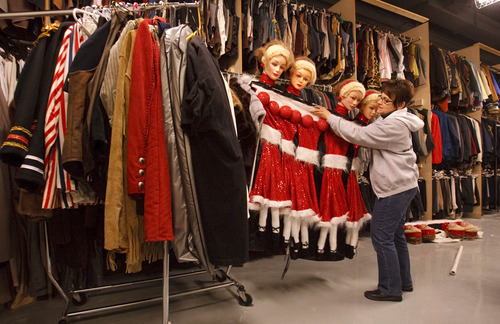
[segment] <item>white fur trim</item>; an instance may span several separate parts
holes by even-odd
[[[362,165],[361,159],[358,157],[354,157],[356,158],[353,158],[351,170],[356,171],[356,172],[361,171]]]
[[[302,147],[298,146],[296,153],[296,160],[308,163],[314,164],[318,166],[319,166],[319,158],[320,154],[319,151],[309,149]]]
[[[316,227],[321,228],[331,228],[332,226],[333,225],[329,222],[325,222],[321,221],[316,224]]]
[[[309,84],[314,84],[316,80],[316,69],[315,65],[308,61],[303,59],[301,60],[296,60],[294,64],[294,71],[299,69],[303,69],[309,71],[311,74],[311,78],[309,82]]]
[[[305,218],[312,217],[316,215],[317,215],[315,211],[311,209],[306,209],[304,210],[299,210],[301,211],[293,210],[291,211],[290,216],[296,218]]]
[[[287,208],[291,207],[292,203],[291,200],[283,201],[276,201],[270,200],[259,195],[256,195],[252,196],[251,201],[249,204],[249,209],[254,210],[259,210],[265,207],[269,207],[270,208],[274,207],[281,208]]]
[[[334,154],[327,154],[322,157],[322,165],[324,168],[339,169],[346,171],[349,163],[349,159],[345,156]]]
[[[331,224],[334,225],[345,225],[347,220],[347,217],[348,213],[345,214],[345,215],[338,217],[333,217],[330,221]]]
[[[282,144],[281,149],[282,147],[282,152],[292,156],[295,156],[296,147],[293,141],[287,140],[282,139],[281,145]]]
[[[261,138],[272,144],[280,146],[281,144],[281,134],[278,130],[274,129],[268,125],[264,124],[263,123],[262,128],[260,134]]]
[[[276,56],[280,55],[284,57],[285,57],[286,61],[287,61],[286,70],[293,64],[293,57],[291,51],[287,48],[282,45],[278,44],[276,44],[268,47],[264,54],[263,58],[262,56],[262,61],[264,64],[268,63],[270,59]]]
[[[362,97],[364,97],[366,91],[364,86],[360,82],[354,81],[349,81],[342,86],[339,92],[340,97],[344,98],[348,96],[350,92],[355,91],[359,91],[362,95]]]

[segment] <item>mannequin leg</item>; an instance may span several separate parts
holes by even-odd
[[[346,237],[345,241],[347,245],[349,245],[351,241],[352,233],[352,224],[351,222],[347,222],[346,225]]]
[[[273,235],[275,233],[279,234],[280,228],[280,219],[279,208],[277,207],[271,207],[271,222]]]
[[[290,257],[294,260],[298,258],[299,249],[300,243],[300,227],[301,219],[297,217],[293,217],[291,221],[291,232],[293,240],[291,249],[290,250]]]
[[[346,242],[345,251],[345,257],[351,259],[354,257],[355,253],[355,248],[357,245],[358,240],[359,236],[359,223],[357,222],[351,222],[353,223],[349,223],[349,225],[347,228]]]
[[[309,245],[309,227],[307,222],[306,221],[302,221],[300,225],[300,230],[301,240],[303,248],[304,248],[304,245]]]
[[[271,235],[272,241],[272,250],[273,254],[279,254],[280,250],[280,219],[279,208],[277,207],[271,207],[271,221],[272,231]]]
[[[291,234],[292,229],[292,217],[289,215],[283,215],[283,231],[282,235],[284,239],[285,242],[289,242]]]
[[[329,260],[333,261],[337,261],[345,258],[337,251],[337,240],[338,224],[333,224],[329,232],[329,237],[330,251]]]
[[[329,230],[329,237],[330,251],[336,251],[337,247],[337,231],[338,225],[336,224],[332,224],[332,226]]]
[[[317,249],[316,260],[321,261],[326,260],[325,252],[324,249],[330,228],[329,226],[325,226],[320,228],[320,232],[318,240],[318,245]]]
[[[259,232],[265,232],[266,230],[267,221],[268,213],[268,207],[266,206],[267,207],[263,207],[260,209],[259,220]]]

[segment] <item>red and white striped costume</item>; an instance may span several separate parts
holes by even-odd
[[[61,155],[66,129],[66,119],[68,94],[63,91],[63,86],[71,64],[81,44],[84,40],[83,33],[79,32],[78,24],[74,24],[67,29],[64,35],[58,56],[47,107],[45,122],[45,169],[44,174],[45,182],[45,186],[43,195],[42,208],[46,209],[63,208],[71,208],[77,206],[70,192],[76,190],[76,185],[67,172],[62,168],[61,161]]]

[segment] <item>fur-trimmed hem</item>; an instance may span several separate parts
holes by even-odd
[[[291,208],[292,204],[292,200],[280,201],[272,201],[261,196],[254,195],[256,196],[252,196],[251,201],[248,205],[250,210],[259,210],[266,207],[271,208]]]
[[[268,200],[268,206],[271,208],[276,207],[281,209],[282,208],[287,208],[292,206],[292,202],[291,200],[281,201],[274,201]]]
[[[332,225],[345,224],[348,218],[348,213],[347,213],[344,215],[339,217],[335,217],[330,220],[330,222]]]
[[[357,227],[360,228],[367,222],[372,219],[370,218],[372,217],[370,213],[365,213],[367,214],[364,214],[362,218],[361,218],[357,221],[348,221],[346,225],[347,226],[354,226],[348,224],[357,224]]]
[[[301,211],[293,210],[291,211],[290,216],[296,218],[301,218],[312,217],[318,214],[313,210],[311,209],[307,209],[305,210],[299,210]]]
[[[321,221],[316,224],[317,229],[318,228],[332,228],[332,224],[329,222],[325,222]]]

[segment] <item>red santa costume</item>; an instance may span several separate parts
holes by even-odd
[[[296,189],[294,183],[295,176],[293,172],[296,168],[295,164],[297,163],[295,159],[296,146],[294,143],[294,138],[297,132],[297,125],[301,120],[301,115],[299,111],[293,109],[287,105],[282,105],[279,112],[279,116],[276,120],[279,125],[282,138],[282,166],[284,174],[285,186],[291,200],[291,208],[286,209],[282,209],[283,221],[284,224],[283,231],[284,244],[288,244],[291,233],[291,212],[296,210],[296,200],[291,198],[295,196]]]
[[[347,197],[342,178],[343,172],[347,172],[349,161],[347,154],[349,143],[338,136],[330,129],[325,132],[324,139],[326,151],[322,159],[322,165],[324,169],[321,191],[320,204],[320,210],[321,220],[319,224],[321,228],[318,243],[318,250],[321,255],[324,248],[327,235],[329,238],[330,252],[334,254],[337,248],[337,232],[338,226],[345,223],[347,219],[349,210],[347,202]],[[347,109],[343,106],[338,104],[335,110],[338,114],[347,117]]]
[[[319,221],[319,209],[315,183],[313,175],[315,165],[319,167],[319,152],[317,148],[319,137],[321,133],[316,122],[319,118],[309,113],[315,108],[274,91],[267,89],[260,85],[254,84],[255,89],[260,97],[264,97],[264,92],[270,96],[269,102],[277,102],[278,114],[272,119],[275,124],[274,130],[280,130],[282,155],[282,168],[279,172],[283,172],[284,180],[282,188],[288,189],[291,198],[289,208],[282,208],[281,212],[286,215],[288,211],[290,216],[294,221],[294,231],[292,228],[292,235],[297,244],[300,240],[298,236],[301,224],[303,225],[302,236],[302,243],[308,243],[308,227],[315,221]],[[294,137],[298,132],[299,145],[295,153]]]
[[[285,208],[291,207],[291,201],[286,188],[281,156],[280,149],[282,139],[281,138],[280,126],[276,120],[276,115],[279,111],[279,105],[276,101],[270,100],[269,94],[262,88],[258,91],[258,96],[263,104],[266,113],[260,134],[262,141],[262,151],[258,168],[253,187],[250,193],[250,209],[255,210],[259,210],[270,207]],[[275,82],[266,75],[262,74],[260,81],[265,84],[272,86]]]

